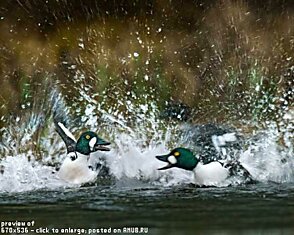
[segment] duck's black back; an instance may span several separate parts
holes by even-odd
[[[242,148],[243,142],[243,138],[237,130],[233,128],[224,126],[220,126],[215,124],[206,124],[202,125],[196,125],[185,127],[183,130],[183,136],[184,144],[189,146],[196,154],[199,157],[200,161],[206,164],[213,161],[220,160],[225,160],[230,158],[232,160],[236,159],[238,151]],[[222,136],[230,133],[235,133],[236,139],[235,141],[226,141],[224,145],[220,146],[216,146],[212,139],[214,135],[216,137]],[[223,151],[227,152],[225,155]],[[222,150],[223,147],[226,150]]]

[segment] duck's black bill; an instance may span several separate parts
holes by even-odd
[[[172,164],[168,162],[168,156],[170,155],[159,155],[161,156],[156,156],[157,159],[161,161],[169,163],[165,166],[160,168],[157,169],[160,170],[164,170],[172,168],[173,166]]]
[[[109,151],[111,150],[107,147],[106,146],[111,144],[111,143],[99,138],[97,142],[94,147],[94,151]]]

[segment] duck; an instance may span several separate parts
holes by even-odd
[[[242,137],[231,129],[227,129],[222,127],[218,127],[213,124],[208,124],[206,125],[201,125],[195,126],[184,131],[186,140],[193,145],[194,149],[182,147],[178,147],[171,150],[168,154],[155,156],[159,160],[168,163],[167,165],[158,169],[159,170],[166,170],[175,167],[194,172],[194,180],[196,185],[203,186],[214,186],[223,185],[230,176],[240,176],[247,182],[251,181],[250,173],[243,167],[238,158],[238,153],[241,149]]]
[[[215,161],[204,163],[200,161],[190,149],[180,147],[173,149],[169,154],[156,156],[158,160],[169,163],[167,165],[158,169],[159,170],[166,170],[175,167],[194,172],[194,177],[196,185],[205,186],[210,186],[217,185],[221,183],[229,176],[229,172],[227,168],[223,167],[222,162]]]
[[[111,144],[99,137],[95,132],[89,131],[83,132],[77,140],[74,136],[65,125],[61,122],[55,122],[55,128],[57,132],[65,143],[67,151],[67,155],[61,165],[57,173],[57,175],[60,179],[69,183],[81,185],[87,183],[93,182],[97,176],[97,172],[90,166],[89,162],[90,154],[99,151],[110,151],[110,149],[106,146]]]

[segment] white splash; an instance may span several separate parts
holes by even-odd
[[[97,162],[103,156],[112,176],[118,181],[125,181],[133,179],[157,185],[164,186],[192,183],[195,181],[193,172],[175,168],[164,171],[156,170],[162,166],[162,162],[158,161],[155,156],[167,153],[181,142],[181,138],[173,133],[180,128],[172,122],[166,123],[158,118],[158,110],[155,102],[147,102],[143,104],[136,104],[130,100],[131,95],[125,97],[126,100],[119,100],[118,105],[126,106],[128,117],[118,111],[120,107],[104,107],[86,93],[80,92],[87,104],[84,113],[79,113],[84,126],[90,130],[95,131],[103,138],[111,142],[111,151],[107,153],[96,153],[90,158]],[[41,150],[41,160],[37,161],[38,157],[32,150],[32,137],[42,126],[46,117],[42,113],[32,112],[26,121],[24,117],[20,120],[20,126],[13,124],[8,127],[4,135],[5,142],[0,144],[0,153],[2,157],[0,163],[4,169],[4,173],[0,175],[0,192],[17,192],[41,189],[53,189],[72,186],[60,180],[55,173],[55,168],[46,165],[59,165],[65,156],[65,145],[54,129],[53,120],[47,125],[46,135],[38,139]],[[284,140],[286,147],[278,145],[279,134],[276,127],[265,130],[266,134],[252,140],[245,151],[241,155],[240,162],[252,175],[258,181],[290,182],[294,181],[293,143],[291,141],[293,134],[288,130],[294,126],[290,124],[284,128]],[[220,184],[214,186],[224,186],[243,182],[239,177],[233,177]],[[222,137],[221,142],[235,141],[235,134],[230,134]],[[77,137],[80,130],[75,126],[69,130]],[[51,106],[56,108],[63,105],[56,105],[63,100],[58,96],[57,103]]]
[[[266,132],[262,133],[255,141],[250,144],[247,150],[243,152],[240,158],[240,161],[242,164],[257,181],[266,182],[275,182],[277,183],[294,182],[294,166],[293,149],[293,145],[290,146],[288,140],[285,142],[289,145],[285,147],[278,143],[279,137],[279,133],[277,129],[269,128]],[[285,138],[293,138],[293,133],[291,137],[287,131]]]
[[[17,156],[8,156],[3,160],[1,162],[2,167],[3,165],[4,170],[3,174],[0,174],[0,192],[19,192],[36,190],[41,189],[54,189],[62,187],[67,187],[71,186],[58,178],[55,173],[55,169],[52,167],[46,166],[32,159],[30,162],[28,159],[28,155],[32,156],[32,152],[27,154],[21,154]]]

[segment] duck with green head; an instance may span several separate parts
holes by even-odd
[[[224,167],[222,163],[218,161],[213,161],[202,163],[192,152],[192,151],[186,148],[176,148],[169,153],[165,155],[155,156],[158,160],[169,163],[158,170],[164,170],[169,169],[175,167],[187,170],[194,172],[195,182],[198,185],[212,186],[218,185],[224,181],[229,175],[229,170],[225,167]]]
[[[164,170],[175,167],[195,172],[194,173],[196,185],[217,186],[226,184],[230,181],[225,180],[230,176],[234,176],[235,180],[246,183],[254,182],[249,172],[242,165],[239,160],[241,152],[243,151],[245,140],[242,134],[236,129],[232,127],[210,123],[206,124],[194,125],[186,125],[182,132],[182,137],[186,145],[193,146],[193,153],[190,149],[184,148],[176,148],[166,155],[156,156],[160,161],[167,162],[167,166],[161,168],[158,170]]]
[[[81,184],[89,182],[95,180],[97,176],[97,172],[92,169],[89,165],[90,154],[97,151],[107,151],[111,150],[105,146],[111,144],[100,138],[99,138],[97,134],[91,131],[87,131],[81,134],[81,135],[77,141],[71,132],[60,122],[55,122],[56,130],[61,137],[65,143],[67,148],[67,156],[63,162],[58,172],[58,175],[61,179],[74,184]]]

